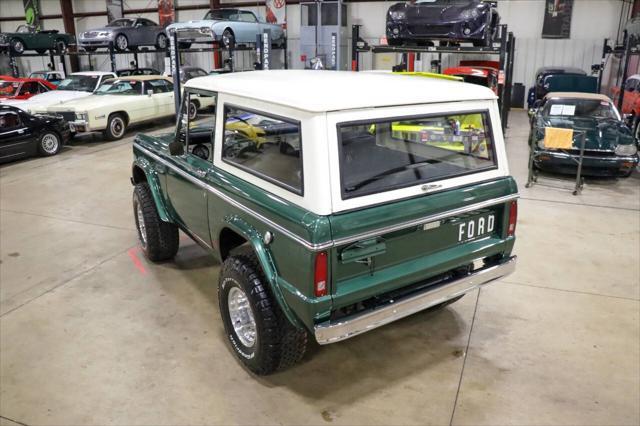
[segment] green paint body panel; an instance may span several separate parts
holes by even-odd
[[[330,273],[329,294],[323,297],[314,297],[314,269],[316,252],[299,241],[306,241],[307,245],[322,245],[401,223],[498,198],[517,194],[516,182],[510,177],[339,214],[319,216],[247,182],[200,159],[170,156],[167,147],[174,135],[155,137],[139,134],[134,144],[135,165],[143,169],[149,179],[154,179],[154,199],[167,220],[177,224],[222,261],[226,250],[220,241],[232,232],[241,236],[253,247],[276,299],[291,322],[312,331],[315,324],[328,320],[334,310],[401,287],[418,282],[489,256],[509,256],[515,241],[514,237],[505,237],[508,220],[508,204],[499,204],[463,215],[445,219],[436,227],[426,230],[422,225],[343,244],[335,244],[327,249]],[[456,238],[459,223],[494,214],[495,226],[491,232],[469,241],[458,242]],[[273,239],[268,246],[263,241],[266,231],[273,233]],[[194,170],[206,170],[206,176],[196,177]],[[153,154],[149,155],[135,146],[139,145]],[[294,235],[284,235],[282,228]]]
[[[64,41],[65,45],[70,45],[75,44],[75,36],[65,33],[60,33],[38,32],[33,33],[21,32],[13,32],[11,33],[3,33],[8,41],[15,39],[21,40],[24,44],[26,50],[54,49],[58,40]]]

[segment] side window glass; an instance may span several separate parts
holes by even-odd
[[[40,83],[34,82],[25,82],[22,86],[21,91],[21,95],[33,94],[38,93],[38,84]]]
[[[0,131],[6,131],[20,126],[21,122],[17,113],[13,112],[7,112],[3,113],[0,113]]]
[[[204,160],[212,162],[216,120],[215,109],[217,94],[213,93],[200,93],[185,92],[180,113],[180,118],[176,134],[178,139],[185,145],[185,153],[195,156]],[[196,108],[197,114],[194,119],[193,108]]]
[[[226,162],[297,194],[303,195],[303,176],[301,138],[301,127],[299,122],[294,120],[239,108],[225,104],[224,113],[224,139],[222,151],[222,159]]]
[[[154,94],[167,92],[168,91],[166,83],[166,81],[162,79],[157,79],[159,80],[150,80],[146,83],[148,84],[147,90],[152,90]]]

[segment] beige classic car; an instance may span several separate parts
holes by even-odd
[[[72,132],[78,133],[102,131],[107,140],[117,140],[122,138],[129,126],[144,122],[166,117],[175,116],[175,108],[173,86],[172,80],[164,76],[134,76],[111,79],[104,82],[92,95],[53,106],[47,108],[47,112],[61,115],[70,125]]]

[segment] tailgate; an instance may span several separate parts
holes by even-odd
[[[462,188],[333,216],[331,220],[332,235],[336,244],[331,253],[332,276],[331,283],[334,309],[342,308],[410,286],[425,282],[432,278],[460,269],[464,270],[475,261],[509,254],[513,245],[513,237],[506,238],[509,205],[517,196],[516,186],[511,177]]]

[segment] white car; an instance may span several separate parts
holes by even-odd
[[[169,77],[159,76],[133,76],[108,80],[101,85],[92,95],[47,108],[48,113],[59,114],[68,121],[72,132],[80,133],[101,131],[107,140],[117,140],[123,137],[127,129],[131,125],[166,117],[175,116],[175,107],[172,81]]]
[[[111,72],[91,71],[87,72],[77,72],[70,75],[59,84],[56,90],[43,93],[36,95],[24,100],[16,100],[3,102],[3,104],[15,106],[31,114],[42,113],[47,112],[47,108],[51,106],[91,95],[106,79],[116,78],[115,74]]]

